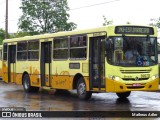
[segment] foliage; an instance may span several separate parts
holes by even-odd
[[[5,38],[5,32],[1,27],[0,32],[0,44],[2,44],[2,43]]]
[[[15,33],[11,34],[12,33],[8,34],[8,38],[15,38],[27,36],[31,36],[32,34],[25,32],[19,32]],[[0,32],[0,44],[2,44],[2,43],[5,38],[5,29],[4,31],[1,27]]]
[[[11,38],[15,38],[27,36],[31,36],[33,34],[31,33],[25,32],[19,31],[21,32],[14,33],[11,37]],[[35,34],[36,34],[36,33],[35,32]]]
[[[104,23],[101,25],[105,26],[108,25],[112,25],[113,24],[113,20],[107,20],[107,19],[103,14]]]
[[[62,31],[66,31],[75,29],[77,26],[76,24],[72,22],[68,22],[69,16],[69,15],[67,12],[69,9],[67,2],[67,0],[22,0],[22,5],[20,8],[22,9],[23,15],[20,17],[18,25],[20,30],[21,29],[24,32],[33,32],[33,34],[40,33],[48,33]]]
[[[150,21],[152,22],[148,25],[154,26],[160,28],[160,17],[158,18],[152,18]]]

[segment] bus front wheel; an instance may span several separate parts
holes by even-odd
[[[38,92],[39,91],[39,87],[35,87],[31,86],[30,82],[30,78],[28,74],[25,74],[23,77],[23,85],[24,91],[28,93],[29,92]]]
[[[127,91],[129,92],[124,92],[116,93],[119,98],[126,98],[130,95],[131,91]]]
[[[91,92],[87,91],[86,90],[86,85],[83,78],[81,78],[78,80],[77,87],[77,91],[78,97],[82,100],[87,100],[91,98],[92,94]]]

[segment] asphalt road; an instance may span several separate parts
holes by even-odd
[[[23,107],[28,111],[80,111],[87,110],[92,111],[160,111],[160,92],[144,92],[140,91],[132,92],[128,99],[122,100],[117,97],[115,93],[105,93],[93,94],[91,99],[87,101],[85,101],[79,100],[77,96],[75,91],[66,91],[59,93],[57,93],[53,90],[50,91],[46,90],[40,90],[40,92],[36,93],[26,93],[23,91],[23,87],[20,85],[11,84],[7,84],[2,81],[0,81],[0,107]]]

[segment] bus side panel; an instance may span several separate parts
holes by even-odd
[[[6,60],[5,62],[4,60],[2,64],[4,65],[2,66],[3,72],[3,80],[8,83],[8,68]]]
[[[52,76],[52,83],[51,81],[52,88],[60,89],[64,89],[71,90],[73,89],[73,85],[72,87],[73,83],[74,76],[60,76],[56,75],[58,76]],[[86,91],[89,91],[89,77],[84,77],[84,78],[86,85]]]
[[[17,84],[21,85],[22,83],[22,75],[24,74],[20,73],[16,73],[16,84]]]
[[[86,85],[87,87],[87,92],[89,89],[89,82],[88,77],[85,77],[89,74],[87,72],[86,74],[86,70],[83,74],[82,67],[82,62],[77,61],[77,62],[75,61],[71,62],[73,61],[67,62],[69,61],[64,61],[62,66],[62,61],[58,62],[60,61],[54,61],[52,64],[52,74],[51,87],[53,88],[62,89],[66,89],[70,90],[73,89],[73,82],[75,75],[80,74],[85,78]],[[69,68],[69,64],[72,63],[70,64],[74,63],[78,64],[77,63],[81,66],[77,69]]]
[[[36,61],[27,61],[29,62],[25,61],[17,61],[16,66],[17,66],[16,69],[16,73],[17,71],[16,76],[16,84],[22,84],[23,77],[22,79],[22,77],[24,72],[27,72],[25,73],[29,74],[30,78],[31,86],[38,86],[42,85],[40,83],[40,76],[39,67],[41,66],[37,65],[40,63]]]
[[[84,77],[84,78],[86,85],[86,91],[89,91],[89,77]]]
[[[2,60],[0,60],[0,78],[1,78],[3,74],[2,67]]]
[[[25,71],[28,72],[27,67],[28,63],[27,65],[27,61],[17,61],[16,64],[16,84],[22,84],[22,76]]]
[[[72,84],[73,77],[72,77],[68,75],[59,75],[55,76],[52,76],[52,80],[51,84],[52,88],[60,89],[64,89],[71,90],[72,89],[71,82]]]
[[[72,88],[72,82],[73,78],[70,73],[68,65],[68,61],[53,61],[52,64],[52,70],[51,83],[51,87],[53,88],[62,89],[66,89],[71,90]]]
[[[30,65],[29,70],[30,77],[31,85],[32,86],[40,87],[41,86],[40,75],[40,68],[39,63],[40,65],[39,61],[29,61],[29,67]]]
[[[41,86],[40,79],[40,74],[36,73],[38,74],[32,74],[30,75],[31,85],[32,86],[40,87]]]
[[[0,77],[1,79],[3,74],[2,67],[2,45],[0,45]]]

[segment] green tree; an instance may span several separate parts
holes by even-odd
[[[108,25],[112,25],[113,24],[113,20],[107,20],[107,19],[103,14],[104,23],[101,25],[105,26]]]
[[[23,15],[20,17],[18,25],[19,29],[23,31],[24,32],[28,32],[31,34],[44,33],[48,33],[62,31],[66,31],[75,29],[77,26],[76,24],[72,22],[68,22],[69,17],[70,17],[68,13],[67,12],[69,9],[68,5],[67,0],[22,0],[22,5],[20,8],[22,9]]]
[[[21,32],[14,33],[11,37],[11,38],[15,38],[27,36],[29,36],[33,35],[27,32],[25,32],[19,31]]]
[[[152,22],[148,25],[154,26],[160,28],[160,17],[158,18],[153,18],[149,20]]]
[[[0,44],[2,44],[2,43],[5,38],[5,32],[1,27],[0,32]]]

